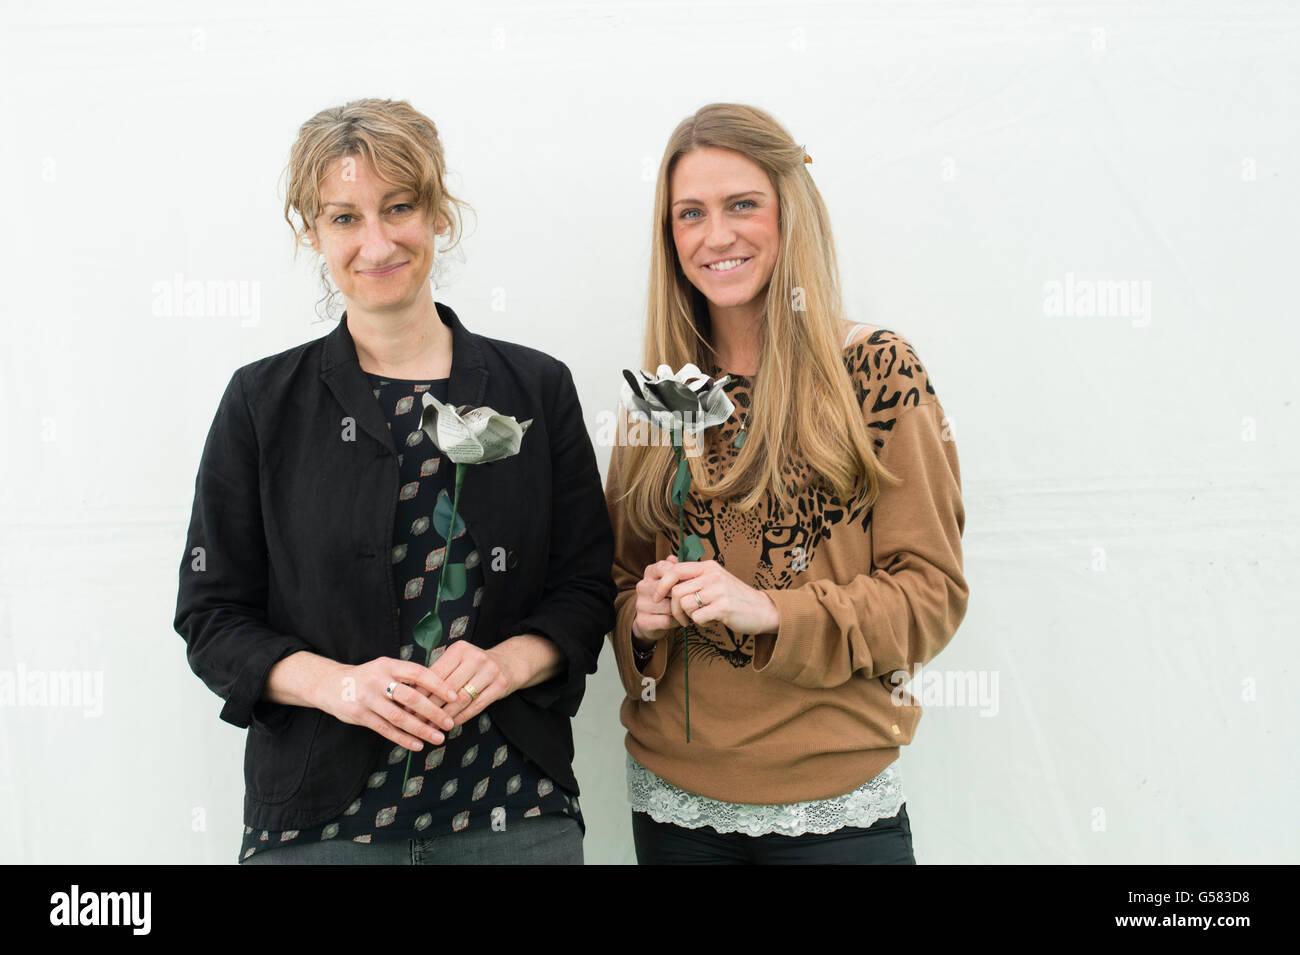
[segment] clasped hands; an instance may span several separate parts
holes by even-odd
[[[676,628],[716,621],[739,633],[755,635],[778,633],[780,620],[779,609],[766,593],[742,582],[714,560],[682,562],[673,554],[649,566],[636,588],[636,615],[632,627],[633,636],[645,642],[656,642],[673,632]]]
[[[495,649],[484,650],[464,639],[451,642],[429,668],[412,661],[383,657],[355,666],[340,665],[317,689],[317,707],[345,722],[367,727],[407,749],[420,750],[425,741],[437,746],[445,742],[445,733],[479,715],[487,706],[517,690],[523,683],[510,656]]]

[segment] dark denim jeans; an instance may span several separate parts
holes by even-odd
[[[476,829],[410,840],[367,843],[331,840],[280,847],[255,854],[239,864],[450,865],[583,865],[582,831],[576,819],[556,814],[509,822],[506,830]]]
[[[657,822],[644,812],[633,812],[633,835],[639,864],[704,864],[723,865],[764,864],[915,864],[909,821],[904,803],[895,816],[880,819],[868,828],[845,827],[827,834],[811,833],[795,837],[776,833],[756,837],[741,833],[720,833],[711,827],[692,829]]]

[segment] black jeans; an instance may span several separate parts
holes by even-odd
[[[904,804],[895,816],[880,819],[868,828],[845,827],[827,834],[809,833],[798,837],[770,834],[755,837],[740,833],[720,833],[711,827],[691,829],[654,821],[647,813],[633,811],[633,836],[639,865],[679,864],[914,864],[910,825]]]
[[[349,840],[316,842],[279,847],[241,860],[240,865],[265,864],[314,865],[331,864],[356,865],[583,865],[583,831],[576,820],[563,814],[549,814],[509,823],[508,831],[487,828],[469,829],[459,833],[444,833],[417,839],[360,844]]]

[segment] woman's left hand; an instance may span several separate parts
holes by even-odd
[[[777,634],[781,617],[776,605],[765,593],[742,582],[714,560],[703,561],[678,562],[661,577],[655,599],[662,600],[665,594],[671,594],[672,616],[684,626],[718,621],[736,632],[746,634]]]
[[[491,704],[509,695],[519,688],[519,680],[514,671],[513,657],[493,649],[483,650],[465,639],[451,642],[428,669],[429,675],[458,693],[456,701],[443,703],[441,708],[458,726],[475,717]],[[472,696],[466,688],[472,688],[475,692]]]

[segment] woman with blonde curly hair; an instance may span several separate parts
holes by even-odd
[[[622,705],[636,851],[639,862],[915,862],[896,757],[913,736],[921,709],[899,685],[914,665],[927,663],[948,643],[964,616],[968,594],[960,557],[964,519],[958,460],[937,394],[912,345],[894,330],[856,325],[845,319],[829,218],[803,148],[766,112],[747,106],[712,103],[681,122],[668,139],[656,186],[644,368],[695,366],[722,384],[735,409],[729,421],[703,431],[688,457],[691,479],[683,530],[700,538],[704,552],[698,561],[678,561],[678,514],[669,497],[675,458],[669,441],[635,440],[614,448],[605,494],[615,533],[616,624],[611,636],[627,696]]]
[[[435,124],[404,101],[365,99],[322,111],[302,125],[290,156],[285,215],[298,240],[320,254],[347,306],[336,328],[321,338],[243,366],[233,374],[212,424],[199,468],[175,617],[192,668],[224,702],[221,719],[246,729],[244,833],[238,860],[250,863],[581,863],[583,834],[570,725],[612,619],[612,541],[595,459],[569,369],[537,350],[471,333],[431,291],[433,266],[459,239],[461,203],[448,192],[443,151]]]

